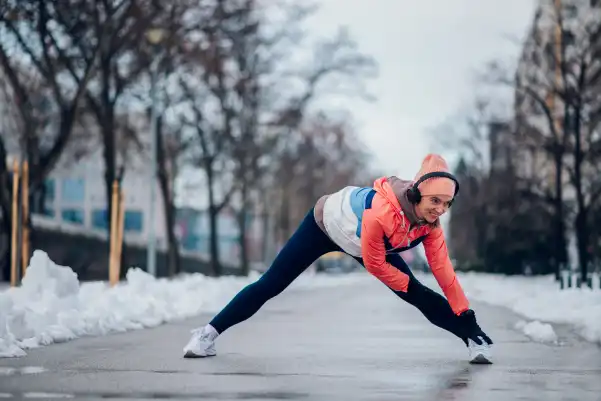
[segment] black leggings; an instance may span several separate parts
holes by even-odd
[[[220,333],[254,315],[267,301],[281,293],[285,289],[307,268],[320,257],[327,253],[336,251],[343,252],[341,248],[331,241],[320,228],[314,218],[312,209],[306,216],[297,230],[279,253],[268,270],[255,282],[242,289],[209,323]],[[387,255],[387,261],[400,270],[409,275],[411,282],[407,293],[392,290],[397,296],[418,308],[431,323],[454,334],[462,339],[458,318],[453,312],[446,298],[421,284],[413,275],[406,263],[398,254]],[[363,259],[355,258],[359,263],[363,264]]]

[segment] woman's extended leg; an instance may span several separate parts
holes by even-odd
[[[439,327],[450,332],[466,342],[460,326],[458,317],[455,315],[447,299],[438,293],[425,286],[417,280],[401,256],[397,254],[387,255],[387,261],[395,267],[409,276],[410,280],[410,284],[407,292],[397,291],[391,290],[402,299],[419,309],[422,313],[430,322]],[[364,261],[357,259],[362,265]]]
[[[214,317],[210,325],[220,334],[232,326],[249,318],[257,312],[265,302],[281,293],[286,288],[308,267],[321,256],[327,253],[335,251],[341,251],[318,226],[311,210],[306,216],[299,227],[279,253],[268,270],[255,282],[247,286],[238,293],[221,312]]]

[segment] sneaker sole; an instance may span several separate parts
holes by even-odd
[[[492,361],[486,357],[482,354],[477,354],[471,361],[470,359],[470,364],[492,364]]]
[[[212,354],[200,355],[194,353],[190,351],[188,351],[184,354],[184,358],[191,358],[189,359],[198,358],[204,358],[216,356],[216,354]]]

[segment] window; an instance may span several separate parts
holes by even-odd
[[[139,211],[135,211],[127,210],[124,217],[124,231],[130,231],[141,232],[143,225],[143,212]]]
[[[107,210],[105,209],[93,209],[92,212],[91,221],[92,219],[92,227],[97,229],[101,229],[108,230]]]
[[[70,203],[83,203],[85,195],[85,179],[63,179],[61,185],[62,201]]]
[[[193,234],[189,234],[180,241],[182,248],[189,251],[193,251],[208,252],[208,246],[202,246],[209,243],[205,241],[203,244],[202,238],[198,236]]]
[[[62,219],[64,222],[68,222],[78,224],[83,224],[84,222],[84,213],[82,209],[72,208],[66,208],[62,210]]]
[[[573,19],[577,17],[578,15],[578,9],[576,5],[572,4],[569,4],[564,6],[564,12],[565,18],[569,19]]]
[[[55,181],[54,179],[45,179],[42,192],[42,215],[55,218],[56,213],[54,209],[56,194]]]
[[[124,218],[124,231],[128,231],[141,232],[143,225],[143,213],[140,211],[126,211]],[[94,209],[91,214],[92,226],[96,229],[108,229],[109,222],[107,218],[107,210],[103,208],[104,209]]]
[[[55,180],[53,179],[46,179],[44,182],[44,191],[45,201],[48,202],[52,203],[55,201],[56,193],[55,184]]]

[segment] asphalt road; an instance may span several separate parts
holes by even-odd
[[[208,316],[139,331],[94,338],[85,338],[28,351],[28,356],[18,359],[0,359],[0,398],[23,399],[142,399],[248,400],[540,400],[601,400],[601,348],[580,341],[567,330],[561,329],[563,345],[544,345],[533,342],[512,328],[519,317],[503,309],[474,303],[481,323],[496,342],[493,365],[472,366],[467,363],[467,352],[462,343],[429,323],[412,307],[403,303],[374,279],[367,277],[361,285],[312,290],[289,290],[268,304],[252,319],[225,333],[217,343],[218,357],[206,359],[182,359],[182,348],[189,337],[189,330],[204,323]]]

